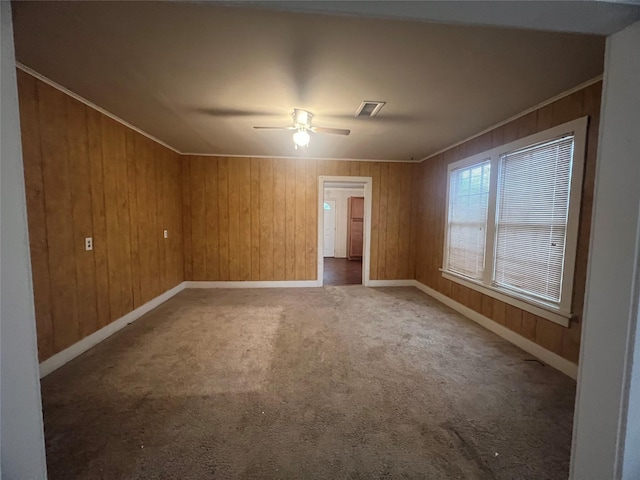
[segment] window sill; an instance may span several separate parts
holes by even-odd
[[[440,269],[444,278],[472,289],[491,297],[526,311],[567,328],[568,328],[572,314],[558,310],[540,303],[539,304],[527,299],[508,294],[503,291],[483,285],[455,274]]]

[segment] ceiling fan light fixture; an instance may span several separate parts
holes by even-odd
[[[299,147],[307,147],[309,143],[310,139],[310,136],[308,132],[304,129],[298,129],[293,135],[293,140],[296,146],[296,148]]]

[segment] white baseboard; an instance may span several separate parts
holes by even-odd
[[[573,379],[577,379],[578,365],[544,348],[532,341],[518,334],[494,321],[448,297],[442,293],[438,292],[414,279],[413,285],[425,293],[453,309],[513,344],[552,367],[560,371]]]
[[[366,284],[366,286],[371,287],[400,287],[415,286],[415,280],[404,279],[400,280],[369,280]]]
[[[306,280],[302,281],[187,281],[183,282],[185,286],[184,288],[199,288],[203,289],[208,288],[301,288],[318,287],[318,282],[315,280]]]
[[[39,366],[40,378],[42,378],[54,371],[102,341],[174,296],[185,288],[185,282],[183,282],[169,290],[109,324],[42,362]]]
[[[40,377],[42,378],[107,338],[185,289],[190,288],[290,288],[318,287],[316,279],[308,281],[185,281],[90,335],[64,350],[54,355],[40,364]],[[577,378],[577,365],[548,350],[473,310],[436,291],[416,280],[372,280],[368,281],[367,287],[400,287],[413,286],[472,320],[556,369],[575,379]]]

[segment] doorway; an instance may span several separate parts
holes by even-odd
[[[371,177],[338,177],[320,176],[319,180],[318,225],[318,285],[369,285],[369,263],[371,216]]]

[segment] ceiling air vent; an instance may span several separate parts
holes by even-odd
[[[387,102],[375,101],[364,101],[359,107],[355,115],[355,118],[369,118],[373,117],[378,114],[378,113],[385,104]]]

